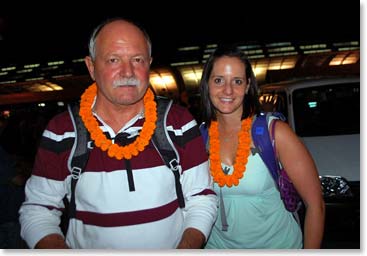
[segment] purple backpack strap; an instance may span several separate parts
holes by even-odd
[[[260,113],[256,118],[253,124],[251,132],[252,132],[253,143],[258,150],[259,154],[264,162],[268,168],[274,180],[277,185],[278,174],[278,170],[277,159],[276,161],[273,147],[269,133],[268,126],[267,116],[273,113]]]
[[[207,150],[208,148],[208,129],[205,123],[204,122],[200,124],[199,129],[203,139],[204,143],[206,147]]]
[[[276,156],[276,151],[275,136],[275,128],[274,128],[276,123],[278,120],[279,119],[274,119],[271,124],[270,126],[271,136],[271,141],[274,151],[274,156],[278,162],[278,160]]]

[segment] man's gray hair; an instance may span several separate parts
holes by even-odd
[[[111,18],[106,20],[97,26],[93,31],[90,37],[88,46],[89,50],[89,54],[92,60],[94,61],[96,56],[96,48],[95,50],[96,39],[99,33],[102,29],[105,26],[115,21],[125,21],[132,24],[142,31],[143,34],[147,42],[148,46],[149,55],[151,58],[152,50],[152,44],[150,38],[148,34],[143,27],[136,23],[127,19],[119,17],[115,17],[117,18]]]

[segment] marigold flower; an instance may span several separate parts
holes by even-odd
[[[80,109],[79,113],[85,126],[89,132],[91,138],[94,142],[95,146],[100,148],[103,151],[107,151],[108,156],[119,160],[123,159],[131,159],[132,156],[136,156],[145,149],[154,133],[156,127],[155,123],[157,119],[156,103],[154,100],[154,95],[149,87],[144,97],[145,121],[139,135],[135,141],[130,144],[125,146],[120,146],[111,142],[104,134],[100,128],[98,122],[93,115],[91,108],[97,92],[97,87],[96,83],[94,83],[87,88],[81,97]]]
[[[238,145],[236,157],[235,162],[233,166],[234,170],[232,174],[225,174],[222,169],[221,165],[220,154],[220,144],[218,126],[218,121],[212,121],[209,130],[209,149],[210,171],[214,181],[221,187],[225,185],[228,187],[236,186],[239,184],[239,180],[243,177],[246,170],[246,166],[248,158],[250,151],[251,140],[250,131],[252,122],[252,118],[247,118],[241,121],[241,129],[238,135]]]

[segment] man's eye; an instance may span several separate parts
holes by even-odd
[[[143,58],[137,57],[138,58],[134,58],[134,62],[139,63],[143,63],[144,62]]]
[[[118,61],[118,59],[116,58],[110,58],[109,61],[111,63],[117,63]]]

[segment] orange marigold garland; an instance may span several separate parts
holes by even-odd
[[[89,87],[87,88],[81,97],[80,109],[79,113],[83,121],[85,126],[91,135],[91,139],[95,142],[95,146],[99,147],[103,151],[107,151],[109,157],[113,157],[119,160],[123,159],[131,159],[132,156],[137,156],[148,144],[155,130],[157,117],[156,107],[156,103],[154,100],[154,94],[149,88],[144,97],[145,117],[145,121],[138,137],[135,141],[125,146],[121,146],[112,143],[112,141],[107,138],[100,128],[98,122],[92,112],[92,105],[97,92],[97,87],[95,82]]]
[[[238,146],[234,166],[234,170],[231,175],[225,174],[222,169],[220,157],[220,146],[218,126],[218,121],[212,121],[209,129],[210,145],[210,154],[209,158],[210,162],[210,171],[214,181],[221,187],[225,186],[230,187],[233,185],[237,186],[239,184],[239,180],[243,177],[245,171],[248,158],[250,151],[251,140],[250,135],[250,130],[252,122],[252,118],[249,118],[242,120],[241,129],[238,135]]]

